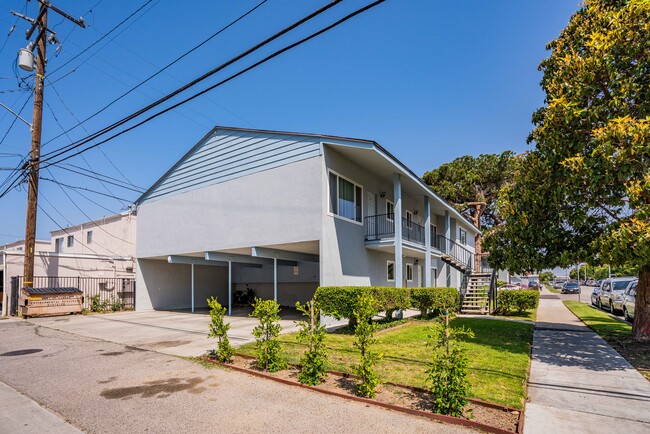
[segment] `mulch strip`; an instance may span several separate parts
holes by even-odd
[[[295,364],[290,364],[292,369],[271,373],[257,369],[255,362],[255,357],[236,353],[232,363],[222,363],[205,356],[201,360],[255,376],[275,381],[284,384],[308,389],[316,392],[348,399],[430,419],[435,421],[475,428],[486,432],[503,434],[508,433],[522,433],[524,412],[497,404],[469,398],[470,404],[465,408],[472,419],[447,416],[430,412],[431,392],[426,389],[389,382],[382,383],[377,390],[377,396],[373,399],[360,397],[355,394],[356,375],[334,371],[328,371],[329,375],[325,382],[317,386],[309,386],[301,384],[297,380],[299,366]]]

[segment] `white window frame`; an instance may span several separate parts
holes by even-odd
[[[64,249],[64,237],[57,237],[59,238],[55,238],[55,253],[62,253]]]
[[[467,245],[467,231],[462,228],[459,228],[459,240],[460,244],[465,245]],[[463,239],[464,237],[464,241]]]
[[[395,262],[392,260],[387,260],[387,266],[386,271],[387,269],[387,275],[386,275],[388,283],[389,282],[395,282]],[[389,265],[392,265],[393,267],[393,277],[392,279],[390,278],[389,269]]]
[[[409,263],[407,263],[406,266],[406,281],[409,282],[413,282],[414,266],[413,264]],[[409,270],[410,272],[410,279],[409,276]]]
[[[328,190],[328,194],[327,198],[328,202],[328,215],[332,216],[332,217],[341,219],[345,221],[360,225],[363,225],[364,215],[364,188],[361,184],[356,182],[351,179],[344,176],[335,171],[330,169],[328,172],[327,182]],[[349,182],[355,186],[355,214],[356,212],[356,187],[359,187],[361,190],[360,197],[361,195],[360,204],[361,204],[360,209],[361,214],[360,216],[360,221],[343,216],[333,212],[332,207],[331,198],[331,194],[330,175],[333,174]],[[339,200],[338,189],[338,179],[337,182],[337,190],[336,195],[337,201]]]
[[[74,236],[72,235],[68,235],[66,238],[66,247],[71,248],[75,247],[74,246]]]
[[[93,232],[92,230],[88,230],[86,234],[86,243],[87,245],[92,243],[93,241]]]
[[[392,215],[394,216],[395,211],[394,204],[394,203],[387,199],[386,198],[386,202],[385,209],[386,219],[391,222],[395,220],[389,216]],[[389,212],[389,205],[393,212]]]

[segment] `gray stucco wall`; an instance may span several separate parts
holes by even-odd
[[[385,214],[386,200],[393,202],[393,187],[389,179],[393,176],[387,173],[380,177],[365,168],[359,167],[334,150],[326,146],[324,150],[322,177],[323,237],[321,243],[321,285],[373,285],[392,286],[396,283],[387,281],[387,261],[396,259],[394,254],[370,249],[365,246],[363,224],[350,221],[329,214],[328,178],[330,169],[362,186],[364,196],[362,202],[363,216],[375,215],[375,210],[367,210],[367,192],[375,193],[376,197],[377,214]],[[424,199],[413,198],[405,194],[403,198],[403,208],[413,212],[417,210],[416,220],[423,217]],[[407,256],[403,260],[404,279],[406,277],[406,263],[415,264],[415,258],[408,257],[408,252],[404,251]],[[415,286],[417,282],[417,272],[415,268],[413,282],[408,282],[408,286]],[[387,193],[385,198],[380,197],[381,192]],[[420,260],[421,266],[424,260]]]
[[[143,203],[138,210],[137,257],[141,258],[236,248],[305,241],[319,240],[321,233],[321,165],[321,157],[316,157],[231,180],[228,182],[214,185],[153,201]]]
[[[187,309],[191,307],[191,266],[184,264],[170,264],[165,261],[157,260],[139,259],[137,263],[136,284],[136,311],[175,309]],[[227,297],[227,287],[228,281],[227,268],[221,267],[195,265],[195,307],[207,307],[206,299],[215,295],[223,304]]]

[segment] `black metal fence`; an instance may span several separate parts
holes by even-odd
[[[82,290],[84,294],[84,308],[91,310],[94,308],[100,307],[107,311],[128,310],[133,310],[135,307],[135,278],[129,278],[73,277],[35,276],[33,279],[33,287],[37,288],[54,287],[73,287]],[[11,315],[16,315],[18,303],[19,290],[23,285],[23,276],[16,276],[11,278],[12,297],[11,298]]]

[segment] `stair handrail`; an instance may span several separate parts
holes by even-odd
[[[490,284],[488,294],[488,314],[490,314],[498,309],[497,302],[497,290],[498,274],[496,269],[492,269],[491,274]],[[494,301],[494,310],[491,310],[491,308]]]
[[[467,264],[467,270],[472,271],[474,270],[474,253],[472,252],[455,241],[448,238],[443,235],[436,234],[436,236],[441,242],[438,243],[440,247],[441,252],[453,258],[461,264]]]

